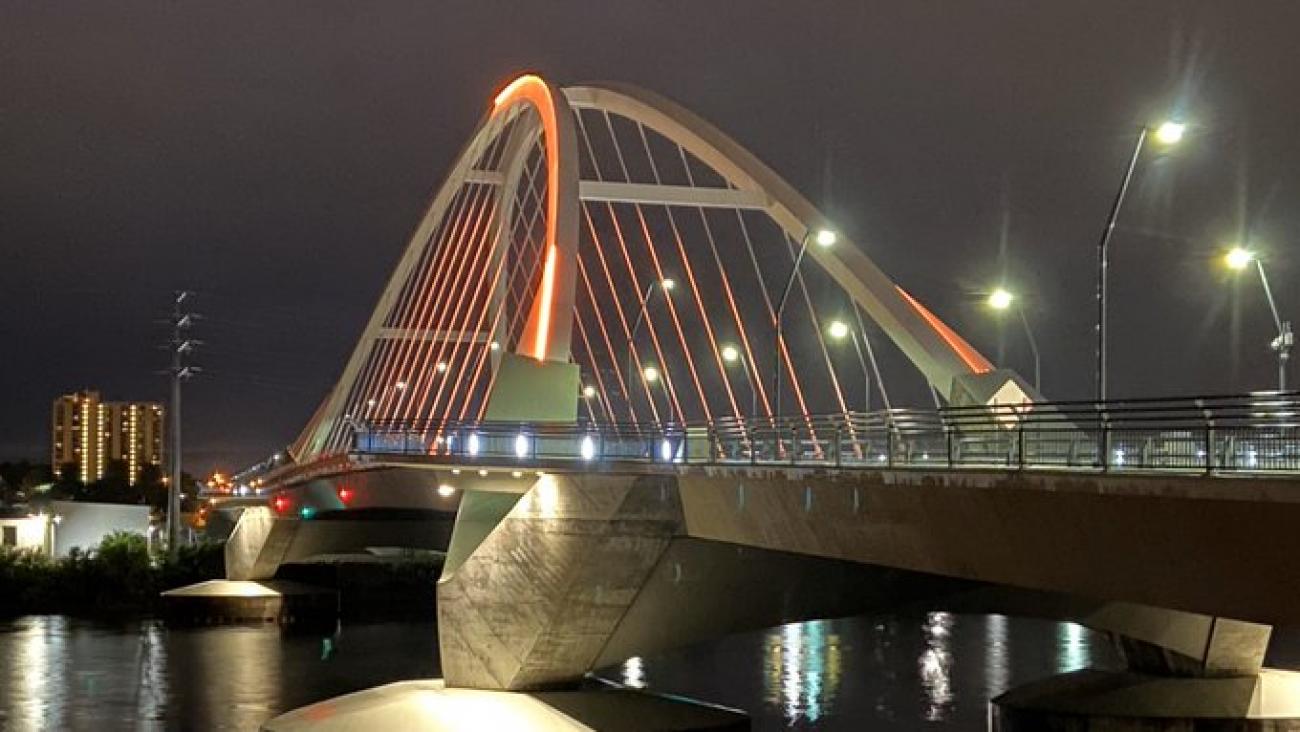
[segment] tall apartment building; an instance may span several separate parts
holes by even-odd
[[[80,482],[89,483],[104,477],[108,463],[119,460],[125,463],[129,483],[135,484],[143,467],[162,463],[164,440],[164,412],[161,404],[149,402],[104,402],[97,391],[86,390],[58,397],[53,403],[51,459],[56,476],[60,476],[64,465],[75,462]]]

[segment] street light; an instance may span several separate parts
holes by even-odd
[[[739,365],[747,381],[751,391],[751,402],[750,419],[757,418],[757,386],[755,380],[755,375],[751,373],[751,365],[742,352],[735,345],[727,344],[721,348],[720,353],[723,360],[728,366]]]
[[[583,398],[589,402],[594,400],[601,404],[603,410],[609,420],[613,422],[613,416],[609,409],[608,405],[594,386],[587,384],[582,387],[581,394]]]
[[[1278,391],[1286,391],[1286,368],[1289,357],[1289,352],[1294,340],[1290,321],[1281,320],[1261,259],[1248,249],[1239,246],[1231,249],[1225,256],[1225,262],[1230,269],[1241,272],[1253,262],[1256,266],[1260,279],[1278,334],[1270,343],[1270,349],[1276,351],[1278,358]]]
[[[828,248],[834,245],[838,238],[834,231],[827,229],[813,230],[809,229],[803,237],[789,277],[784,286],[775,312],[774,323],[775,327],[774,340],[774,386],[775,402],[774,419],[779,422],[781,415],[781,365],[782,319],[784,308],[808,248],[809,243],[814,240],[820,248]]]
[[[1135,168],[1147,137],[1153,130],[1148,126],[1143,125],[1139,127],[1134,148],[1098,244],[1098,264],[1096,294],[1097,309],[1096,336],[1096,356],[1095,379],[1097,401],[1105,401],[1107,397],[1107,343],[1106,339],[1108,247],[1120,211]],[[1182,141],[1187,126],[1179,121],[1170,120],[1162,123],[1153,131],[1156,141],[1168,147]]]
[[[637,319],[629,332],[627,344],[628,346],[626,372],[630,379],[633,369],[634,342],[637,334],[648,314],[649,301],[656,291],[661,291],[666,299],[677,285],[672,278],[665,278],[648,284],[640,302]],[[627,395],[627,400],[631,402],[631,393]]]
[[[1023,307],[1017,305],[1017,311],[1030,347],[1034,362],[1034,388],[1041,393],[1041,361],[1037,344]],[[992,291],[987,300],[988,306],[997,311],[1007,311],[1016,301],[1015,295],[1000,287]]]
[[[833,320],[827,328],[828,335],[835,340],[842,341],[845,337],[849,337],[853,345],[863,372],[864,382],[864,413],[870,413],[870,375],[861,345],[858,340],[857,333],[841,320]]]

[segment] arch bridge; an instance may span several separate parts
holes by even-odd
[[[334,387],[281,461],[263,475],[277,510],[334,512],[405,502],[457,512],[438,600],[443,667],[450,684],[522,690],[566,683],[605,663],[722,632],[879,606],[899,597],[1072,618],[1116,634],[1134,667],[1176,674],[1250,674],[1259,670],[1271,623],[1300,621],[1291,597],[1300,579],[1299,505],[1290,473],[1300,466],[1293,395],[1099,404],[1050,403],[1012,370],[997,367],[885,272],[791,185],[717,128],[662,96],[621,84],[560,87],[526,74],[497,94],[429,205]],[[289,549],[282,520],[240,521],[231,565],[250,577],[273,569]],[[935,409],[907,409],[891,400],[879,361],[902,356],[933,395]]]

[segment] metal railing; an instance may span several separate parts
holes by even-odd
[[[801,417],[778,422],[731,418],[702,423],[541,423],[421,421],[358,423],[354,427],[352,447],[357,453],[415,455],[469,462],[530,464],[560,461],[587,463],[626,462],[862,468],[984,468],[1225,473],[1300,472],[1300,392],[1213,397],[957,407],[938,410],[896,410]]]

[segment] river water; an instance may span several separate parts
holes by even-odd
[[[396,623],[346,626],[327,644],[321,634],[283,632],[275,627],[224,627],[169,630],[156,621],[109,625],[54,616],[31,616],[0,622],[0,730],[254,729],[274,715],[314,701],[392,681],[439,675],[435,631],[430,624]],[[739,635],[654,657],[631,659],[600,674],[621,683],[703,699],[748,711],[755,730],[978,730],[986,728],[987,699],[1014,685],[1090,665],[1104,667],[1116,663],[1104,639],[1077,625],[999,616],[935,613],[808,622]],[[1277,634],[1269,663],[1290,668],[1300,667],[1300,633]]]

